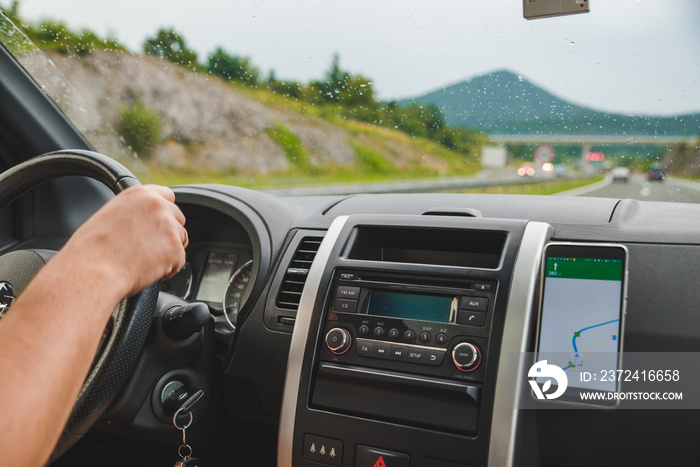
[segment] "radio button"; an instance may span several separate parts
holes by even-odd
[[[426,352],[424,349],[416,348],[408,348],[406,353],[407,361],[409,362],[423,364],[421,363],[426,363]]]
[[[404,339],[410,342],[414,340],[416,335],[414,331],[409,329],[404,332]]]
[[[356,313],[357,309],[358,301],[356,300],[352,300],[336,298],[334,302],[333,309],[334,312]]]
[[[424,363],[428,365],[435,366],[439,366],[442,362],[444,358],[445,351],[426,349],[426,359]]]
[[[397,338],[400,334],[399,330],[395,328],[391,328],[388,333],[388,337],[393,339]]]
[[[375,337],[379,337],[383,335],[384,333],[385,332],[383,327],[379,326],[378,326],[373,329],[373,334]]]
[[[369,327],[366,325],[361,325],[358,331],[360,335],[365,335],[369,333]]]
[[[340,273],[339,277],[340,277],[341,280],[355,280],[355,275],[351,273]]]
[[[392,360],[401,361],[406,361],[408,348],[403,346],[397,345],[392,345],[391,347],[390,356]]]
[[[479,311],[483,312],[487,311],[488,305],[488,298],[482,297],[465,296],[461,298],[460,309],[464,310]]]
[[[374,357],[385,359],[390,359],[391,345],[382,343],[374,343],[374,348],[373,353]]]
[[[447,343],[448,339],[447,335],[443,333],[441,333],[436,336],[436,341],[437,343],[442,345]]]
[[[336,298],[341,298],[357,300],[359,297],[360,291],[360,287],[339,286],[336,293]]]
[[[429,332],[425,331],[419,335],[419,339],[423,342],[425,343],[429,342],[431,338],[431,334]]]
[[[467,372],[475,370],[479,365],[481,356],[478,347],[468,342],[462,342],[453,348],[452,357],[454,363],[458,370]]]
[[[373,357],[374,343],[370,342],[357,341],[357,355],[365,357]]]
[[[476,290],[483,291],[490,291],[491,289],[491,285],[489,284],[480,283],[475,283],[472,287]]]
[[[350,333],[346,330],[341,328],[332,328],[326,335],[325,339],[326,345],[329,351],[337,355],[345,353],[350,347],[352,340]]]
[[[459,324],[463,324],[482,327],[485,326],[486,318],[486,313],[475,311],[458,310],[457,323]]]

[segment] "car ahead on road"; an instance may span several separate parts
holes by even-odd
[[[553,171],[554,176],[558,178],[566,177],[570,176],[570,172],[572,172],[566,167],[568,166],[560,165],[555,165]]]
[[[203,466],[328,467],[448,467],[697,465],[700,430],[696,356],[700,350],[698,267],[700,263],[700,204],[592,197],[414,192],[283,197],[219,182],[231,173],[244,173],[253,187],[265,176],[274,183],[285,166],[300,185],[317,176],[371,167],[373,179],[397,180],[431,168],[440,180],[450,175],[449,164],[473,163],[477,153],[448,152],[462,141],[483,137],[444,126],[433,106],[414,104],[405,114],[429,119],[421,128],[396,120],[398,91],[385,89],[386,106],[367,100],[371,82],[334,66],[323,79],[316,58],[341,50],[367,66],[388,64],[396,84],[416,75],[425,91],[462,78],[467,68],[522,67],[543,78],[557,72],[558,94],[604,96],[597,105],[617,105],[619,95],[630,92],[641,116],[626,127],[619,112],[593,124],[594,110],[579,118],[583,129],[626,137],[675,92],[696,103],[698,86],[669,84],[685,61],[698,68],[697,32],[698,2],[593,2],[591,14],[527,22],[516,1],[428,2],[217,1],[142,1],[134,11],[121,4],[87,1],[72,10],[68,2],[21,2],[22,8],[41,3],[37,21],[51,11],[76,29],[92,23],[134,43],[119,20],[139,31],[134,42],[143,43],[142,26],[180,25],[194,42],[254,51],[279,70],[264,77],[242,58],[212,53],[232,83],[207,73],[179,35],[167,31],[145,44],[148,56],[106,40],[95,50],[96,38],[44,22],[35,32],[52,61],[26,43],[22,32],[0,14],[0,266],[15,250],[59,250],[78,227],[111,197],[124,180],[148,166],[173,186],[188,232],[187,263],[175,277],[163,283],[148,312],[129,322],[117,311],[50,464],[56,467],[174,465],[185,434],[173,427],[173,416],[190,395],[205,391],[192,411],[186,440]],[[570,128],[579,116],[574,107],[544,95],[518,74],[475,90],[468,87],[455,113],[478,122],[491,117],[493,135],[531,125],[547,137],[551,128]],[[148,139],[179,128],[178,137],[167,137],[150,158],[122,152],[123,140],[109,138],[111,127],[123,130],[138,121],[136,137]],[[12,313],[12,297],[3,285],[0,312]],[[636,90],[641,72],[658,95]],[[340,156],[324,167],[319,163],[339,146]],[[282,74],[310,80],[307,85],[280,80]],[[590,389],[588,403],[567,388]],[[524,118],[511,125],[512,108],[522,108]],[[182,165],[197,157],[215,168]],[[488,96],[483,107],[470,107],[478,96]],[[508,112],[500,93],[511,90]],[[309,69],[294,75],[298,63],[309,63]],[[428,136],[445,138],[436,150]],[[79,49],[64,40],[82,37]],[[264,150],[272,163],[258,166]],[[525,2],[531,7],[564,2]],[[527,157],[532,146],[514,147]],[[571,3],[582,12],[589,2]],[[566,148],[578,158],[582,147]],[[32,156],[63,150],[37,160]],[[117,81],[128,70],[132,79]]]
[[[664,181],[666,178],[666,170],[661,167],[654,167],[648,171],[647,170],[646,176],[647,180],[652,181]]]
[[[521,164],[522,165],[518,168],[517,172],[520,177],[524,177],[526,176],[530,177],[534,177],[536,173],[536,170],[534,164],[529,162],[528,162]]]
[[[624,182],[628,182],[631,175],[631,170],[626,167],[615,167],[610,172],[610,176],[614,182],[620,181]]]

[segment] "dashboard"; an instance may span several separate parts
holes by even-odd
[[[695,455],[682,441],[698,431],[691,411],[554,407],[558,410],[517,410],[520,394],[513,393],[513,372],[524,380],[529,365],[512,366],[509,355],[536,351],[544,248],[550,242],[572,242],[592,247],[610,242],[628,249],[629,283],[624,342],[620,352],[694,352],[700,341],[693,329],[700,319],[693,311],[699,293],[690,286],[700,260],[699,206],[589,198],[464,195],[363,195],[348,197],[279,198],[233,187],[201,186],[174,188],[188,219],[192,242],[189,253],[192,272],[187,300],[204,300],[219,320],[237,270],[253,261],[238,312],[235,333],[218,332],[217,339],[228,336],[226,353],[220,355],[222,394],[232,451],[217,445],[221,458],[280,466],[416,466],[442,467],[528,465],[588,465],[595,462],[596,454],[585,447],[595,445],[609,456],[610,466],[665,459],[665,450],[638,440],[660,438],[687,461]],[[647,423],[661,428],[652,436],[646,432]],[[212,207],[212,197],[217,199],[227,215]],[[574,447],[566,445],[570,436],[580,440]],[[267,260],[259,254],[269,244]],[[218,275],[218,265],[224,264],[225,273]]]
[[[561,405],[551,410],[530,410],[525,401],[531,393],[512,381],[525,383],[532,361],[512,361],[512,355],[537,352],[543,278],[567,273],[563,261],[578,256],[564,251],[545,262],[547,244],[575,244],[588,250],[611,244],[624,248],[626,269],[625,300],[624,325],[615,334],[623,363],[637,352],[657,353],[668,370],[680,369],[677,352],[695,354],[700,346],[700,316],[697,312],[700,292],[694,285],[700,271],[700,205],[591,198],[453,194],[362,195],[280,198],[255,191],[220,185],[175,186],[176,201],[185,214],[190,237],[187,268],[163,285],[159,308],[141,359],[121,394],[89,434],[54,465],[108,465],[127,441],[146,465],[168,456],[174,432],[160,401],[172,384],[204,390],[207,396],[194,413],[194,424],[187,432],[200,458],[212,465],[347,466],[439,467],[541,465],[626,465],[668,462],[670,450],[679,465],[694,462],[694,440],[700,433],[694,410],[655,410],[589,406],[583,410]],[[180,341],[164,335],[163,315],[171,303],[204,303],[213,319],[200,331]],[[4,248],[59,248],[65,236],[61,235],[63,213],[52,210],[37,217],[33,229],[57,234],[5,242]],[[583,296],[564,289],[565,321],[555,329],[586,328],[576,320]],[[61,183],[76,187],[75,180],[57,180],[31,194],[37,202],[63,192]],[[615,320],[614,307],[599,319],[601,325]],[[18,216],[22,200],[2,215]],[[602,336],[603,327],[580,337]],[[548,342],[572,341],[550,336]]]

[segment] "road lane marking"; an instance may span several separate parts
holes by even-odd
[[[611,177],[606,177],[605,179],[599,182],[565,191],[560,192],[553,194],[556,196],[581,196],[590,192],[598,190],[610,185],[613,181]]]

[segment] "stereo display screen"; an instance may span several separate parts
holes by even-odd
[[[457,305],[457,297],[413,294],[392,292],[373,290],[370,301],[368,314],[371,315],[443,323],[449,323],[453,307],[456,311]]]

